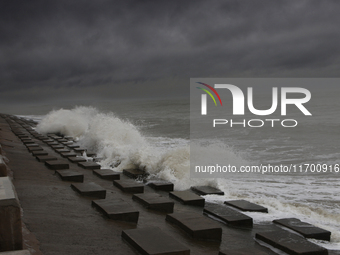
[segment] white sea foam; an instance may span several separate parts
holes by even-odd
[[[154,176],[175,182],[175,188],[180,190],[189,188],[191,185],[208,184],[215,186],[217,185],[215,180],[190,179],[189,167],[190,159],[190,153],[188,140],[182,139],[172,139],[161,137],[145,137],[137,127],[133,125],[128,121],[120,119],[111,113],[100,113],[95,108],[89,107],[77,107],[71,110],[67,110],[61,109],[50,113],[44,117],[37,127],[37,131],[43,133],[59,133],[75,137],[78,141],[78,143],[92,151],[97,152],[98,156],[104,159],[99,163],[104,167],[109,168],[113,168],[117,171],[121,171],[125,168],[136,167],[144,169]],[[227,156],[233,162],[237,164],[240,159],[230,148],[218,146],[214,147],[202,147],[202,156],[204,156],[206,150],[215,150],[218,156]]]
[[[97,109],[90,107],[77,107],[72,110],[68,110],[62,109],[53,111],[45,116],[42,120],[37,127],[37,131],[43,133],[56,133],[58,132],[68,136],[71,136],[79,138],[85,135],[88,131],[89,125],[92,118],[98,114]]]

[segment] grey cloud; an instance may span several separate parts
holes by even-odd
[[[224,1],[155,1],[122,1],[47,1],[37,0],[27,1],[5,0],[0,2],[0,87],[1,97],[20,98],[14,95],[28,93],[39,100],[39,90],[47,98],[50,91],[69,91],[69,94],[81,89],[90,96],[101,94],[99,88],[120,91],[121,96],[129,96],[122,89],[140,91],[139,96],[148,96],[139,87],[144,86],[150,90],[156,88],[156,96],[168,95],[169,90],[175,95],[177,88],[187,86],[190,77],[226,77],[230,76],[265,77],[312,77],[339,76],[339,40],[340,6],[337,1],[327,0],[323,1],[305,0],[271,1],[273,0],[247,1],[228,0]],[[161,81],[175,79],[181,84],[171,85]],[[189,90],[182,89],[185,93]]]

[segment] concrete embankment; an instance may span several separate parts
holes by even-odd
[[[25,246],[23,235],[29,240],[28,232],[21,219],[22,212],[19,200],[14,186],[12,180],[12,173],[8,165],[8,160],[2,147],[6,147],[10,146],[5,142],[12,142],[6,138],[10,131],[8,127],[1,122],[0,125],[0,254],[15,255],[26,255],[30,254],[29,250],[22,250]]]
[[[174,254],[212,255],[223,254],[233,255],[250,254],[278,254],[266,246],[260,245],[254,236],[258,236],[262,243],[268,241],[271,246],[291,252],[289,242],[278,244],[277,238],[268,238],[270,232],[277,233],[294,241],[294,235],[271,222],[259,225],[252,222],[251,218],[243,216],[242,211],[255,206],[246,202],[246,207],[233,208],[226,205],[212,206],[206,203],[202,194],[224,194],[220,191],[205,187],[196,187],[184,192],[173,191],[171,183],[160,180],[146,179],[144,183],[133,180],[149,178],[143,171],[126,169],[123,174],[104,169],[94,161],[84,161],[80,154],[87,149],[82,148],[70,138],[54,134],[39,134],[34,130],[35,122],[7,115],[0,115],[0,142],[8,160],[5,167],[13,172],[13,183],[23,212],[21,220],[30,231],[28,235],[23,235],[23,248],[27,248],[33,254],[108,255],[115,254],[127,255],[138,254]],[[309,249],[306,254],[340,254],[339,252],[331,251],[312,245],[307,239],[299,237],[300,246],[298,250],[304,252],[303,245]]]

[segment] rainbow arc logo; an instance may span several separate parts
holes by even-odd
[[[207,114],[207,110],[206,103],[207,99],[206,94],[202,94],[201,100],[202,98],[201,113],[202,115],[206,115]],[[222,107],[222,102],[220,97],[216,90],[211,86],[207,84],[201,82],[197,82],[197,83],[202,85],[206,87],[212,91],[217,97]],[[215,104],[216,107],[217,105],[217,103],[214,96],[213,95],[210,91],[204,88],[198,87],[197,88],[202,90],[208,94],[213,100]]]

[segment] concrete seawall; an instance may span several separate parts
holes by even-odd
[[[27,248],[24,241],[24,235],[26,238],[26,244],[28,240],[35,240],[22,222],[22,209],[12,179],[12,173],[8,165],[8,160],[5,154],[3,147],[12,147],[6,142],[12,142],[7,138],[7,134],[10,130],[1,120],[0,125],[0,254],[7,255],[29,255],[32,253],[28,250],[22,248]],[[34,246],[32,241],[29,245]]]
[[[8,175],[9,175],[10,171],[5,161],[6,158],[1,144],[0,145],[0,251],[2,252],[6,251],[10,251],[21,250],[23,247],[22,226],[21,217],[21,209],[18,197],[11,179]]]
[[[4,163],[7,173],[13,172],[13,181],[23,212],[22,221],[30,231],[28,235],[23,234],[23,249],[29,249],[31,254],[94,255],[172,254],[213,255],[221,254],[238,255],[262,254],[274,255],[278,252],[260,244],[255,236],[266,236],[266,233],[280,230],[282,235],[294,239],[294,235],[269,221],[264,224],[243,224],[244,218],[241,211],[222,204],[217,208],[202,203],[198,206],[191,205],[193,199],[198,197],[190,190],[176,194],[177,199],[172,198],[169,190],[157,189],[146,180],[144,184],[135,181],[133,176],[127,174],[112,172],[112,176],[108,176],[107,170],[100,171],[101,166],[89,160],[85,166],[80,153],[87,148],[81,148],[69,138],[54,134],[39,134],[34,130],[35,122],[8,115],[0,115],[0,142],[2,149],[9,161]],[[339,255],[340,251],[328,251],[322,248],[320,253],[302,253],[306,254],[322,254]],[[314,250],[307,239],[300,238],[302,244]],[[195,190],[212,190],[205,188],[195,187]],[[217,238],[208,237],[216,232]],[[11,178],[4,177],[7,181]],[[143,189],[137,189],[142,185]]]
[[[9,172],[8,168],[5,162],[5,157],[4,159],[3,151],[1,145],[0,146],[0,177],[3,177],[8,176],[8,172]]]
[[[0,177],[0,251],[6,251],[21,250],[23,247],[22,235],[21,214],[19,201],[16,192],[12,183],[9,177]]]

